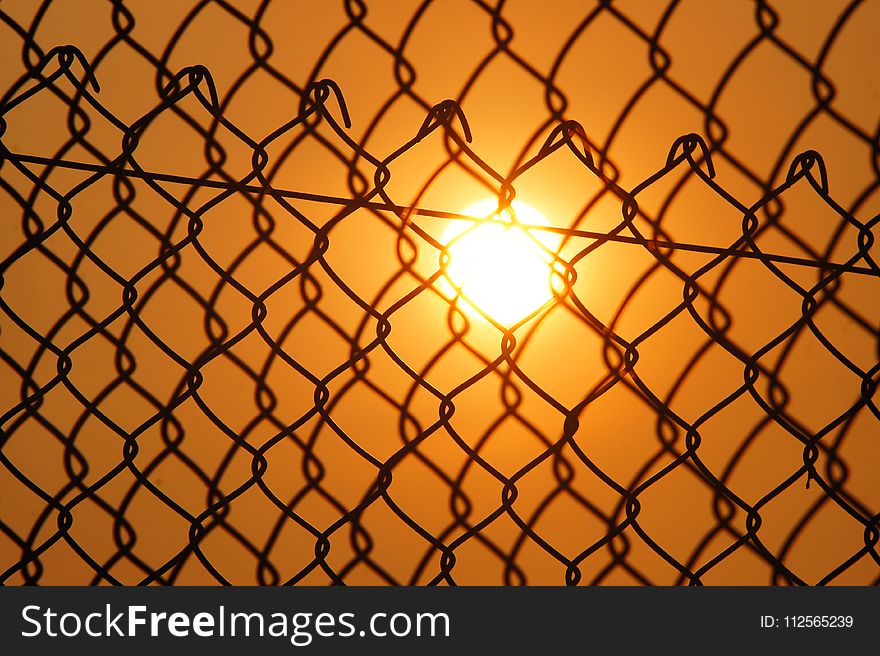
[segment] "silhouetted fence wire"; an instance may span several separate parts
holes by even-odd
[[[600,3],[573,29],[571,39],[608,13],[629,27],[650,50],[651,78],[618,115],[614,135],[654,82],[661,81],[705,116],[706,133],[681,136],[666,153],[642,152],[643,159],[666,163],[640,184],[629,184],[587,126],[570,119],[564,89],[512,51],[513,32],[500,7],[478,6],[491,17],[495,45],[464,86],[470,89],[493,58],[507,56],[545,88],[546,116],[505,174],[491,168],[492,157],[473,148],[468,118],[457,101],[420,98],[405,51],[368,29],[366,3],[344,2],[350,24],[326,45],[323,61],[355,30],[391,55],[398,89],[368,125],[369,136],[403,96],[424,108],[424,123],[401,128],[398,149],[378,153],[352,134],[344,89],[314,70],[312,81],[300,87],[271,62],[272,42],[255,15],[215,2],[248,28],[250,63],[224,97],[204,65],[170,71],[167,56],[203,5],[189,12],[165,52],[157,54],[134,38],[135,17],[122,1],[111,2],[114,36],[89,59],[74,45],[42,47],[35,37],[39,14],[29,26],[0,13],[21,42],[22,74],[2,97],[0,184],[20,223],[2,264],[3,359],[7,389],[0,450],[6,498],[28,497],[40,510],[23,521],[5,501],[1,515],[3,582],[48,583],[61,563],[52,553],[63,545],[92,583],[176,583],[194,563],[218,583],[355,583],[366,580],[398,584],[451,584],[486,579],[460,574],[460,556],[477,543],[499,566],[499,583],[524,584],[536,579],[524,552],[537,549],[555,565],[559,584],[604,583],[622,570],[632,582],[657,583],[664,567],[678,584],[701,584],[718,565],[747,555],[765,565],[769,584],[880,582],[878,502],[852,485],[877,473],[876,445],[855,459],[846,452],[847,437],[874,444],[880,436],[878,282],[874,229],[880,217],[864,215],[880,182],[880,141],[833,108],[834,85],[822,72],[822,59],[860,2],[850,3],[831,27],[817,62],[806,61],[775,34],[776,16],[770,4],[755,4],[756,40],[738,55],[712,94],[716,99],[758,42],[771,42],[812,76],[815,107],[786,143],[794,144],[816,116],[834,121],[871,152],[872,178],[845,203],[836,201],[821,152],[810,150],[781,159],[765,179],[726,147],[727,129],[714,108],[675,83],[659,34],[646,34],[612,3]],[[561,289],[549,305],[514,327],[492,324],[497,352],[473,345],[474,319],[438,290],[445,247],[421,221],[474,221],[456,206],[436,207],[429,192],[435,180],[454,168],[508,208],[522,179],[563,156],[582,172],[582,211],[569,225],[529,226],[561,236],[555,259]],[[575,321],[603,363],[561,397],[541,383],[523,354],[555,312]],[[626,480],[613,475],[591,454],[589,409],[624,389],[618,414],[650,412],[655,443]],[[683,556],[640,522],[643,500],[685,472],[706,491],[712,518]],[[799,343],[809,340],[847,371],[847,402],[818,429],[794,407]],[[755,342],[732,332],[749,309],[725,292],[744,265],[788,289],[801,308],[779,330]],[[102,104],[102,62],[123,45],[156,71],[156,104],[129,123]],[[231,118],[230,98],[258,70],[301,97],[289,121],[262,137],[249,134]],[[598,314],[577,267],[611,245],[640,250],[649,260],[608,318]],[[741,222],[736,237],[719,244],[680,238],[664,221],[685,185],[697,185]],[[862,542],[817,577],[790,563],[793,548],[827,508],[837,508]],[[755,496],[738,493],[737,469],[772,429],[800,451],[799,462],[766,462],[783,472]],[[168,170],[154,155],[139,157],[155,126],[171,114],[184,122],[202,143],[203,173],[182,175],[174,161],[187,146],[165,143]],[[68,138],[51,153],[38,154],[12,120],[48,96],[65,107]],[[677,360],[668,385],[656,385],[639,355],[666,329],[684,319],[697,331],[696,349]],[[693,416],[677,409],[682,392],[716,352],[734,362],[742,379]],[[290,186],[279,164],[317,147],[343,170],[348,193]],[[353,266],[387,275],[371,290],[339,262],[356,259],[350,248],[333,259],[336,236],[364,219],[391,238],[395,248],[376,253],[367,238]],[[365,430],[372,430],[369,403],[392,411],[398,428],[379,449],[349,432],[341,408],[365,389],[372,400],[358,405]],[[428,298],[446,309],[423,320],[445,335],[416,363],[395,340],[413,324],[405,313]],[[511,422],[541,447],[509,472],[486,454],[487,444]],[[819,245],[784,221],[787,195],[805,191],[820,208],[828,237]],[[226,255],[202,243],[228,203],[253,219],[251,241],[224,240]],[[444,489],[445,505],[422,521],[418,485],[398,494],[394,477],[415,458],[424,478]],[[635,331],[624,319],[661,274],[678,286],[658,316]],[[814,495],[769,542],[761,537],[767,508],[790,492],[806,488]],[[411,194],[394,192],[395,181],[430,142],[442,144],[444,158]],[[151,306],[171,287],[202,324],[164,313],[183,342],[156,328]],[[481,406],[484,424],[458,422],[463,399],[487,380],[498,385],[497,407]],[[100,242],[122,225],[137,225],[112,250],[149,244],[150,260],[111,261]],[[205,380],[218,378],[246,420],[232,424],[206,395]],[[747,199],[729,190],[712,164],[722,160],[764,191]],[[852,334],[824,328],[823,316],[832,311],[873,347],[873,361],[847,347]],[[175,517],[176,533],[133,517],[143,496]],[[376,543],[389,535],[415,546],[415,567],[403,567]],[[719,418],[735,436],[720,461],[704,433]],[[285,272],[255,288],[245,271],[270,256]],[[271,522],[259,528],[233,512],[257,494]],[[561,529],[540,527],[562,498],[579,508]],[[446,435],[464,458],[454,467],[431,452],[431,441]],[[341,340],[347,355],[325,366],[311,366],[308,352],[323,352]],[[619,210],[613,226],[593,228],[587,217],[610,202]],[[539,501],[522,507],[521,489],[550,477]],[[448,380],[453,351],[480,363]],[[91,364],[89,347],[112,351],[112,371]],[[346,482],[352,458],[370,483],[355,491]],[[97,424],[115,437],[95,451],[86,436]],[[761,414],[757,422],[729,418],[741,401]],[[204,424],[212,431],[217,457],[202,458]],[[171,212],[171,220],[141,211],[143,197]],[[162,471],[172,462],[189,483],[178,489]],[[210,540],[221,533],[227,552],[243,566],[230,566]],[[585,477],[602,490],[599,501],[575,484]],[[320,453],[330,438],[346,453],[338,458]],[[512,540],[493,533],[502,519],[514,526]],[[289,529],[300,535],[295,557],[284,541]],[[828,532],[814,540],[819,551],[838,537]],[[64,290],[61,308],[41,289]],[[104,538],[76,533],[86,523]],[[135,422],[119,402],[143,412]],[[747,294],[753,299],[765,293],[760,281]],[[676,508],[667,508],[671,525],[681,521]],[[81,202],[90,221],[76,223]],[[468,482],[484,475],[481,494]],[[33,319],[36,304],[50,315]],[[185,342],[198,332],[201,348]],[[327,522],[314,521],[318,503]],[[559,342],[564,353],[581,347]]]

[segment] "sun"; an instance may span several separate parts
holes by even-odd
[[[447,248],[448,258],[441,254],[442,279],[441,286],[446,294],[457,299],[459,306],[470,317],[487,322],[491,320],[505,326],[511,326],[532,315],[550,301],[562,285],[562,270],[554,256],[560,245],[560,236],[539,227],[552,225],[539,211],[517,200],[512,203],[513,217],[509,209],[497,213],[497,200],[490,199],[468,207],[461,214],[484,220],[479,222],[455,221],[444,232],[441,239]],[[535,226],[539,228],[524,228],[519,226]]]

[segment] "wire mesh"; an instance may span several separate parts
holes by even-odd
[[[3,391],[0,578],[4,583],[258,584],[878,584],[878,566],[878,268],[874,240],[880,184],[879,77],[869,57],[879,2],[829,3],[809,17],[783,3],[443,3],[233,3],[217,0],[160,7],[117,1],[3,5],[5,93],[0,102],[0,184],[3,190],[2,331]],[[552,298],[514,323],[503,323],[444,282],[452,253],[448,225],[482,225],[461,208],[486,197],[547,252],[555,280]],[[513,198],[543,209],[552,225],[525,224]]]

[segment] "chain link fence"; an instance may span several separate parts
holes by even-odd
[[[0,580],[8,584],[876,584],[880,579],[878,516],[880,277],[873,231],[880,217],[880,75],[876,66],[880,2],[803,4],[780,2],[236,2],[217,0],[166,4],[97,1],[4,3],[0,160],[3,224],[0,303],[3,391],[0,452]],[[514,321],[500,321],[448,278],[454,238],[485,224],[465,208],[486,200],[545,252],[553,295]],[[548,216],[548,226],[526,220],[513,198]]]

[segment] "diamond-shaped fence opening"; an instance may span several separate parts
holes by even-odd
[[[877,1],[830,4],[805,19],[795,6],[754,3],[481,3],[461,2],[187,3],[134,9],[125,3],[3,3],[0,107],[2,432],[0,436],[0,582],[15,584],[876,584],[880,582],[878,365],[880,272],[874,235],[880,198],[876,47]]]

